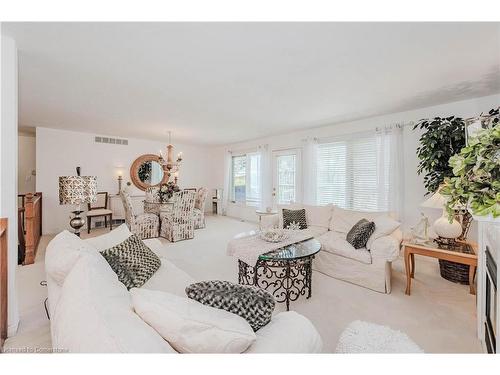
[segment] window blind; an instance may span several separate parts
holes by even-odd
[[[390,147],[385,139],[374,133],[364,135],[358,135],[331,141],[327,143],[321,143],[317,146],[316,159],[317,176],[316,185],[316,194],[317,204],[324,205],[332,203],[340,207],[347,209],[370,211],[390,211]]]

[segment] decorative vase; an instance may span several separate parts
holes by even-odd
[[[443,211],[443,215],[438,219],[434,223],[433,228],[437,235],[444,238],[450,239],[454,239],[459,237],[462,233],[462,227],[460,223],[455,219],[450,223],[446,211]]]

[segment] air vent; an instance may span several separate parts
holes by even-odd
[[[123,139],[107,137],[99,136],[95,136],[95,142],[98,143],[114,144],[119,145],[128,145],[128,141],[127,139]]]

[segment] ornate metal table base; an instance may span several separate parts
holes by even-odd
[[[239,259],[239,273],[238,280],[240,285],[253,285],[270,292],[278,303],[286,302],[287,312],[289,309],[290,301],[295,301],[302,295],[308,294],[306,298],[311,298],[312,286],[312,262],[314,255],[298,259],[282,260],[265,260],[259,259],[254,267],[250,266]]]

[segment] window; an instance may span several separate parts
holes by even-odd
[[[258,206],[261,201],[261,158],[259,153],[249,153],[232,157],[232,179],[231,200],[234,202],[246,204],[252,206]]]
[[[396,172],[391,171],[390,149],[391,145],[381,137],[376,134],[372,134],[365,136],[356,136],[318,145],[316,156],[317,167],[316,196],[318,205],[323,205],[332,203],[346,209],[373,211],[383,211],[390,210],[391,174]]]

